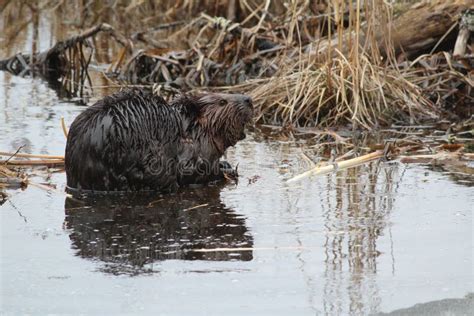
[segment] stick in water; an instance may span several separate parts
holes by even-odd
[[[22,158],[38,158],[55,159],[64,160],[64,156],[49,155],[39,154],[32,154],[20,153],[0,152],[0,156],[12,156]]]
[[[61,122],[61,126],[65,137],[67,140],[68,135],[68,131],[64,120],[64,117],[61,117],[60,122]]]
[[[314,175],[320,175],[329,173],[335,170],[341,170],[357,166],[383,157],[384,156],[384,152],[380,150],[373,152],[363,156],[338,162],[328,165],[321,167],[316,167],[310,170],[296,176],[286,181],[288,183],[299,181],[307,177]]]

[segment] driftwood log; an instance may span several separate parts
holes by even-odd
[[[393,21],[391,28],[391,35],[395,50],[396,55],[404,53],[410,58],[412,58],[425,53],[429,53],[437,44],[441,45],[444,39],[445,41],[450,39],[453,43],[457,36],[457,25],[460,19],[462,12],[474,7],[474,0],[433,0],[431,1],[418,3],[413,6],[405,13]],[[383,50],[383,44],[380,38],[379,45]]]

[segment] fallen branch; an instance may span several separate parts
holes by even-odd
[[[81,74],[81,83],[83,83],[88,75],[87,71],[90,61],[90,56],[87,60],[83,50],[83,46],[89,46],[86,40],[100,32],[104,32],[111,35],[122,45],[128,45],[128,41],[111,26],[105,23],[101,23],[77,35],[56,43],[53,47],[43,52],[32,54],[26,54],[20,53],[4,60],[0,60],[0,70],[4,70],[17,75],[26,75],[32,72],[40,74],[47,78],[52,78],[56,79],[66,76],[68,72],[74,71]]]
[[[44,159],[42,160],[9,160],[11,161],[0,160],[0,164],[3,164],[11,166],[45,166],[50,167],[63,166],[64,164],[64,160],[56,159]]]
[[[6,162],[8,162],[10,160],[19,153],[19,151],[25,146],[23,145],[19,147],[15,152],[8,156],[10,157],[7,159],[6,158]]]
[[[286,181],[288,183],[299,181],[307,177],[314,175],[321,175],[326,174],[332,172],[336,170],[342,170],[353,167],[384,157],[384,153],[382,150],[378,150],[369,154],[359,157],[339,162],[336,162],[330,165],[325,166],[321,167],[316,167],[310,170],[296,176]]]
[[[55,159],[64,160],[64,156],[54,155],[36,154],[16,153],[4,152],[0,152],[0,156],[12,156],[22,158],[32,158],[51,159]]]

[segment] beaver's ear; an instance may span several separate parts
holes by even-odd
[[[192,120],[196,119],[199,115],[203,107],[202,103],[199,96],[191,95],[181,95],[173,100],[171,103],[172,106],[179,108],[181,114],[187,117]]]

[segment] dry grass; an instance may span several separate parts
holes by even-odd
[[[332,126],[349,123],[368,129],[390,121],[403,120],[411,123],[422,118],[433,118],[437,112],[432,102],[426,97],[422,88],[413,82],[420,80],[414,69],[398,69],[393,53],[388,25],[392,18],[391,8],[387,3],[380,1],[359,1],[352,2],[338,2],[336,6],[329,5],[325,12],[330,18],[325,35],[304,46],[304,38],[301,24],[298,20],[309,4],[291,7],[293,13],[285,23],[287,31],[286,37],[292,45],[287,45],[285,53],[272,60],[278,70],[271,77],[251,79],[240,85],[228,87],[230,91],[240,90],[251,95],[258,106],[258,120],[266,123],[288,125],[312,125]],[[349,16],[349,22],[342,21],[344,16]],[[384,56],[379,51],[383,42]]]
[[[299,126],[332,126],[349,123],[356,127],[371,128],[395,121],[414,123],[419,120],[436,117],[442,97],[434,98],[432,92],[434,85],[448,76],[459,79],[469,85],[473,81],[454,68],[432,74],[429,69],[424,72],[415,67],[400,67],[400,61],[396,60],[391,37],[390,25],[395,10],[399,13],[414,1],[397,1],[393,7],[388,1],[371,0],[311,1],[267,1],[245,0],[224,2],[216,0],[141,1],[121,0],[111,2],[78,0],[72,1],[40,0],[36,6],[29,5],[27,1],[19,1],[20,6],[29,7],[32,11],[49,10],[81,30],[101,22],[110,23],[113,29],[125,35],[116,36],[115,57],[104,61],[96,52],[87,56],[95,57],[93,62],[109,64],[107,73],[120,80],[120,84],[135,84],[168,86],[183,91],[191,89],[222,89],[233,92],[245,92],[253,97],[258,110],[258,121],[266,123]],[[75,46],[71,46],[63,57],[69,67],[62,79],[65,85],[71,85],[68,90],[82,93],[82,88],[89,80],[87,69],[90,61],[83,52],[85,41]],[[4,6],[17,16],[11,0]],[[450,87],[438,90],[438,95]]]
[[[360,56],[358,64],[353,65],[343,55],[323,64],[302,60],[294,64],[289,64],[271,78],[251,80],[239,87],[244,91],[252,95],[259,108],[258,120],[269,123],[308,125],[333,126],[350,122],[355,123],[361,127],[368,128],[383,124],[388,120],[407,120],[425,117],[434,117],[435,109],[429,101],[424,98],[421,88],[411,82],[411,73],[407,72],[403,73],[394,68],[388,68],[371,63],[368,57],[364,55]]]

